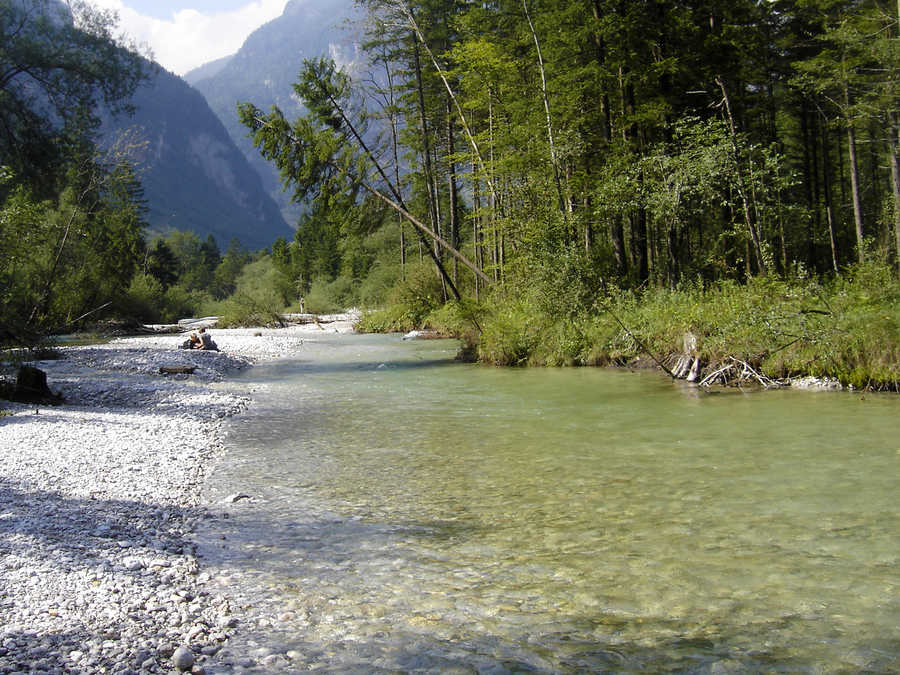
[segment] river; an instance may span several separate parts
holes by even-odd
[[[229,645],[207,669],[225,673],[248,654],[267,671],[520,673],[525,672],[880,672],[900,670],[900,518],[898,487],[900,398],[858,393],[702,391],[653,373],[602,369],[500,369],[455,362],[452,341],[403,342],[396,336],[336,335],[306,342],[302,358],[257,366],[235,383],[254,394],[253,408],[230,423],[226,453],[209,478],[204,498],[219,516],[199,533],[199,549],[216,590],[228,594],[241,621]],[[230,503],[235,492],[252,497]]]

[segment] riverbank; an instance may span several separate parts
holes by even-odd
[[[261,361],[297,355],[305,342],[324,332],[350,332],[355,316],[341,315],[290,328],[211,330],[221,352],[177,350],[184,336],[173,334],[118,339],[101,346],[61,348],[61,359],[32,363],[47,374],[49,389],[64,396],[65,404],[53,407],[3,402],[0,423],[0,673],[36,671],[93,672],[169,672],[174,668],[201,671],[203,659],[219,650],[238,621],[226,598],[205,589],[209,578],[198,564],[190,536],[199,520],[212,516],[200,505],[199,491],[207,471],[223,449],[223,421],[251,405],[250,395],[220,385],[225,379]],[[194,369],[192,374],[162,375],[161,367]]]
[[[773,276],[755,277],[745,282],[685,282],[674,288],[651,287],[638,292],[607,287],[601,292],[589,289],[545,288],[537,285],[499,289],[478,304],[450,303],[437,308],[397,305],[364,316],[359,327],[364,333],[432,329],[463,340],[467,358],[499,366],[593,366],[658,367],[675,377],[707,385],[818,387],[900,392],[900,284],[892,268],[875,262],[855,266],[840,277],[824,280],[799,275],[784,279]]]

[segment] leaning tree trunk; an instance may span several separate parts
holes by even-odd
[[[561,213],[565,213],[565,201],[562,187],[558,160],[553,130],[552,119],[546,76],[546,72],[539,39],[528,9],[527,0],[522,0],[522,6],[535,44],[541,80],[541,87],[542,97],[545,113],[550,157],[558,199],[558,205]]]
[[[849,115],[850,97],[848,84],[844,82],[844,94],[845,104],[848,108],[847,125],[848,158],[850,164],[851,190],[857,246],[857,258],[860,263],[864,262],[865,256],[861,201],[860,196],[858,163],[856,151],[855,129],[853,121]]]
[[[340,118],[343,124],[392,194],[396,201],[391,200],[364,182],[362,186],[397,210],[415,227],[421,243],[428,248],[429,254],[435,264],[443,282],[449,287],[456,300],[461,300],[461,295],[446,270],[441,260],[430,247],[425,235],[430,236],[432,241],[437,241],[446,249],[450,249],[450,245],[438,237],[436,233],[425,226],[419,221],[413,217],[406,207],[400,191],[400,186],[392,183],[380,161],[369,148],[362,135],[350,119],[338,101],[328,91],[323,89],[323,94],[333,110]],[[469,268],[475,268],[458,251],[450,250],[451,254],[458,258],[462,257]]]
[[[894,227],[897,262],[898,268],[900,268],[900,159],[898,159],[898,147],[900,147],[900,115],[896,112],[892,112],[890,116],[891,118],[889,148],[891,163],[892,188],[894,204]],[[900,12],[900,0],[898,0],[898,12]]]
[[[398,125],[396,113],[393,74],[386,59],[385,62],[385,69],[388,86],[389,102],[389,117],[391,133],[391,144],[395,183],[398,187],[401,183],[399,154]],[[400,249],[400,272],[402,280],[406,278],[406,248],[404,219],[401,213],[399,217]]]

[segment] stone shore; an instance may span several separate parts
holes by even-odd
[[[190,535],[200,520],[211,516],[200,502],[200,490],[208,470],[223,450],[223,421],[252,404],[250,396],[220,383],[260,360],[290,357],[320,331],[349,332],[354,316],[321,317],[319,323],[280,329],[210,330],[221,352],[177,350],[184,334],[118,339],[102,346],[62,348],[62,359],[31,363],[47,373],[49,389],[64,396],[64,405],[40,406],[1,402],[0,431],[0,673],[103,673],[204,672],[203,662],[221,650],[241,618],[225,597],[217,594],[197,559]],[[192,374],[161,375],[162,366],[194,368]]]

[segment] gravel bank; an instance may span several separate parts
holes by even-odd
[[[222,450],[222,421],[251,405],[249,396],[216,384],[260,360],[291,356],[320,331],[351,331],[353,316],[323,317],[321,324],[270,330],[211,330],[221,352],[178,351],[183,335],[120,339],[103,346],[64,348],[63,359],[33,363],[47,373],[50,390],[64,394],[65,405],[48,407],[1,402],[0,407],[10,414],[0,418],[0,672],[116,673],[202,671],[204,659],[218,651],[239,621],[225,597],[206,590],[208,575],[198,566],[190,535],[199,519],[209,516],[199,503],[199,489],[211,462]],[[194,366],[193,375],[160,375],[160,366]]]

